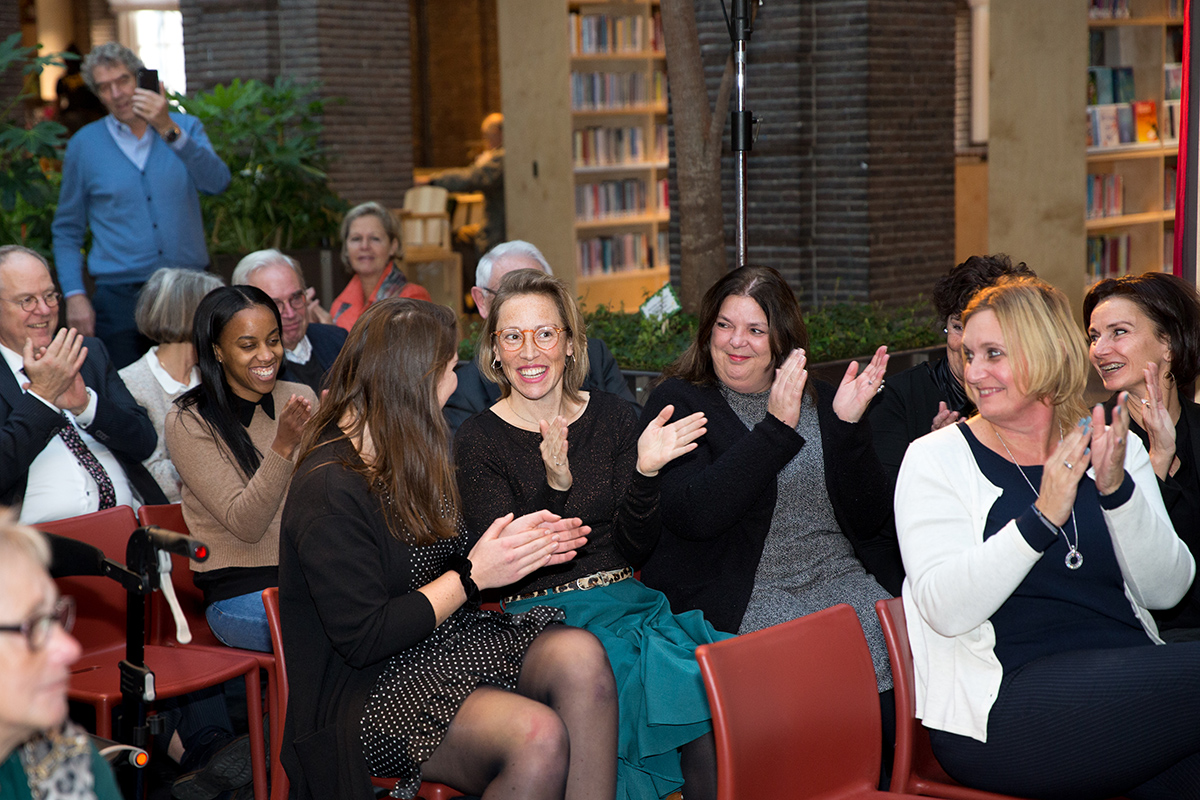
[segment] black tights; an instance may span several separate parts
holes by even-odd
[[[685,800],[715,800],[717,793],[716,783],[717,771],[714,734],[709,732],[679,748],[683,781],[682,793]]]
[[[423,777],[480,795],[485,800],[508,798],[587,800],[612,799],[616,790],[617,702],[615,680],[605,652],[598,640],[584,630],[554,625],[539,635],[526,653],[515,693],[487,686],[472,692],[457,712],[441,744],[422,767]]]
[[[982,743],[970,737],[930,730],[935,755],[950,775],[969,786],[1024,797],[1080,800],[1124,795],[1135,800],[1200,800],[1200,642],[1185,643],[1106,650],[1073,651],[1040,658],[1005,676],[988,718],[988,743]]]

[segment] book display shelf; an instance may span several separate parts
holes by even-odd
[[[671,215],[668,202],[667,81],[665,56],[658,0],[623,0],[616,2],[583,2],[567,0],[570,65],[570,96],[575,212],[574,236],[577,271],[576,289],[590,307],[603,303],[635,308],[669,278],[667,234]]]
[[[1087,188],[1087,284],[1106,277],[1171,269],[1174,228],[1174,198],[1182,40],[1182,0],[1091,0],[1089,18]]]

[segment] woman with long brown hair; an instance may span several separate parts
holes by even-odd
[[[301,458],[285,509],[280,559],[280,605],[291,687],[283,761],[300,797],[371,797],[370,774],[400,778],[394,796],[413,797],[423,777],[491,798],[612,798],[616,779],[616,687],[603,648],[589,632],[557,625],[561,611],[541,606],[519,616],[479,609],[478,590],[510,584],[537,568],[570,560],[589,530],[576,519],[563,519],[546,511],[497,518],[478,538],[464,534],[442,406],[455,387],[456,321],[448,308],[409,299],[388,299],[371,306],[356,323],[330,373],[329,391],[303,438]]]

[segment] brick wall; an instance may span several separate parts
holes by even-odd
[[[783,0],[760,7],[749,51],[747,108],[763,119],[758,140],[748,158],[748,230],[750,262],[780,269],[808,306],[844,299],[901,302],[927,290],[953,262],[954,220],[953,196],[954,0]],[[697,16],[710,94],[715,95],[730,44],[719,4],[697,3]],[[727,152],[723,175],[729,265],[735,265],[733,155]],[[678,276],[677,220],[672,221],[672,264]]]
[[[459,0],[455,2],[432,0],[411,0],[417,36],[414,49],[416,83],[414,88],[415,158],[418,165],[432,167],[454,167],[466,165],[483,147],[479,127],[484,116],[501,109],[496,24],[496,0]]]
[[[180,0],[184,21],[185,56],[190,89],[199,90],[240,77],[272,81],[279,75],[320,82],[320,94],[327,100],[324,137],[332,158],[330,177],[333,188],[352,204],[373,199],[395,208],[402,204],[404,191],[411,185],[412,151],[411,118],[411,75],[408,4],[378,0]]]
[[[5,38],[20,31],[18,2],[0,2],[0,39]],[[10,98],[19,92],[21,88],[22,76],[19,68],[13,68],[0,74],[0,98]]]

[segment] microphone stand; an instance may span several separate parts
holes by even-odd
[[[750,11],[751,0],[733,0],[733,19],[732,23],[733,53],[735,69],[735,107],[731,114],[731,149],[735,155],[735,189],[736,221],[735,238],[737,266],[742,267],[748,264],[747,221],[747,153],[752,148],[754,117],[746,108],[747,47],[752,33],[752,21]]]

